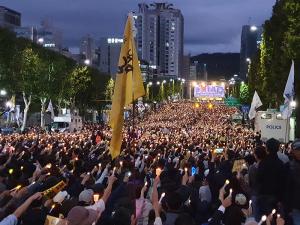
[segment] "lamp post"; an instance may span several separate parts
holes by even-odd
[[[150,83],[147,83],[147,91],[146,89],[147,93],[147,97],[149,101],[149,87],[153,86],[152,85],[152,82],[148,82]],[[152,99],[153,97],[153,91],[151,91]]]
[[[257,31],[258,27],[257,29],[257,26],[253,25],[250,27],[250,31],[254,32]]]
[[[175,80],[174,79],[170,79],[170,80],[172,83],[172,97],[173,97],[175,93],[174,94],[175,90]]]
[[[0,96],[6,96],[7,95],[7,91],[3,89],[1,90],[0,91]]]
[[[43,45],[44,41],[44,38],[40,37],[42,38],[38,38],[37,42],[39,42],[37,43]]]
[[[185,83],[185,79],[181,79],[181,96],[183,100],[184,94],[184,90],[183,86]]]
[[[89,64],[90,66],[90,62],[91,63],[89,59],[85,59],[84,62],[84,64],[88,66]]]

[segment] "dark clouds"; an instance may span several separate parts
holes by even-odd
[[[248,24],[250,16],[250,24],[261,24],[270,17],[273,5],[276,0],[172,0],[168,0],[177,8],[181,8],[185,21],[185,52],[194,54],[204,52],[238,52],[240,44],[240,35],[242,24]],[[12,8],[21,12],[22,16],[23,25],[38,25],[43,18],[47,18],[58,28],[63,32],[63,37],[66,44],[71,46],[78,45],[81,37],[89,33],[96,38],[103,36],[122,36],[126,15],[130,11],[137,10],[137,4],[142,1],[134,0],[1,0],[0,4]],[[151,3],[152,1],[147,0],[143,2]]]

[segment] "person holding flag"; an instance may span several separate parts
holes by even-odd
[[[110,152],[113,159],[119,155],[122,142],[122,130],[124,122],[124,108],[137,99],[145,95],[145,92],[137,55],[134,38],[133,31],[134,27],[133,20],[133,16],[129,13],[126,24],[124,34],[124,41],[122,45],[118,66],[118,71],[116,77],[116,79],[112,101],[112,107],[110,117],[110,125],[112,129],[112,138],[110,144]]]

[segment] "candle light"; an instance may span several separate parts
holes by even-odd
[[[21,185],[17,185],[15,188],[11,189],[11,191],[18,190],[22,187]]]
[[[159,200],[159,204],[161,204],[161,202],[165,195],[165,193],[162,193],[162,194]]]
[[[50,214],[55,207],[55,204],[54,203],[51,207],[50,211],[49,212]]]
[[[144,185],[145,186],[147,186],[148,182],[147,184],[147,180]]]
[[[50,163],[46,165],[46,168],[50,169],[52,166],[52,164]]]
[[[265,215],[263,215],[259,223],[257,224],[260,225],[267,220],[267,216]]]
[[[231,198],[233,190],[231,188],[230,191],[229,195]]]
[[[272,215],[274,215],[276,213],[276,209],[273,209],[272,211]]]
[[[123,161],[120,161],[120,165],[122,168],[123,164]]]
[[[35,184],[35,181],[34,181],[27,187],[29,187]]]
[[[99,199],[99,194],[94,194],[93,197],[95,204]]]
[[[161,170],[162,169],[158,168],[156,170],[156,176],[160,176],[161,172]]]

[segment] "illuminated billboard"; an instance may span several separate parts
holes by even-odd
[[[225,96],[225,87],[220,85],[205,85],[201,86],[203,85],[194,87],[194,97],[199,98],[224,98]]]

